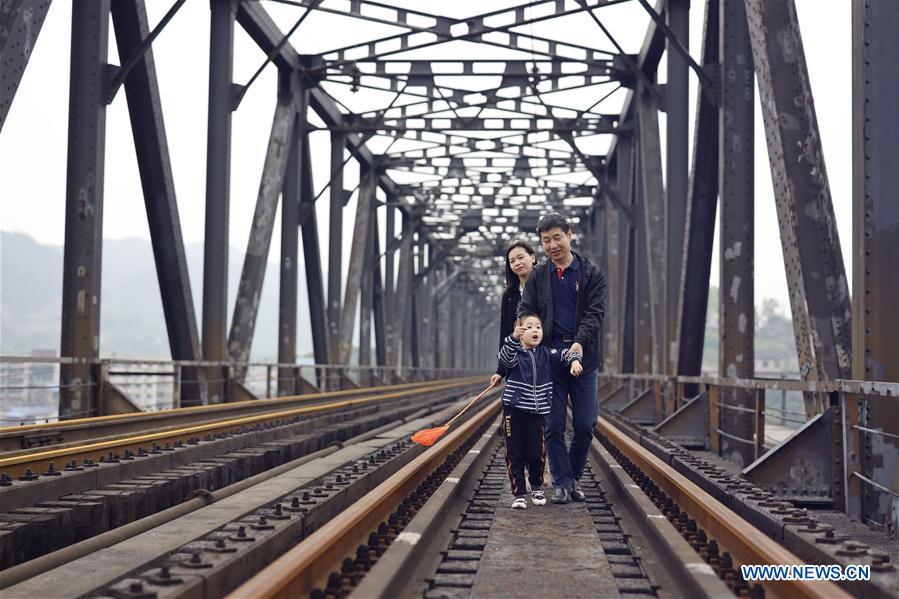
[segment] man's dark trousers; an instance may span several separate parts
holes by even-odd
[[[546,416],[545,435],[550,468],[555,488],[571,489],[573,480],[580,480],[592,440],[598,412],[597,399],[597,369],[574,378],[565,367],[554,372],[553,381],[553,403],[551,412]],[[570,396],[572,406],[573,436],[570,448],[566,448],[564,435],[566,427],[568,400]]]

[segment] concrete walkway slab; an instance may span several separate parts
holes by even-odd
[[[532,506],[529,498],[526,510],[512,510],[511,486],[507,478],[501,495],[471,594],[471,598],[489,598],[507,596],[524,597],[607,598],[618,597],[619,593],[608,561],[585,503],[573,503],[558,505]]]

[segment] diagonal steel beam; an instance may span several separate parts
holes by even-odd
[[[648,285],[652,336],[653,372],[664,373],[666,369],[666,279],[665,264],[666,242],[666,219],[665,192],[662,178],[661,157],[661,147],[657,108],[654,97],[645,90],[640,93],[637,105],[640,166],[646,247],[644,256],[647,261]]]
[[[202,358],[196,316],[185,254],[163,115],[152,48],[147,48],[140,61],[136,62],[124,82],[126,96],[143,192],[172,359],[194,361]],[[119,0],[110,6],[119,56],[129,56],[135,53],[150,33],[144,0]],[[202,388],[197,379],[196,369],[185,369],[182,375],[181,406],[203,403]]]
[[[678,343],[677,374],[695,376],[700,375],[704,342],[717,203],[718,181],[718,111],[706,96],[699,97],[694,132],[692,170],[689,181],[681,276],[678,297],[678,318],[676,339]],[[709,0],[706,7],[702,55],[703,65],[717,64],[719,55],[719,15],[721,0]]]
[[[232,319],[228,345],[230,360],[239,363],[246,363],[249,359],[255,325],[278,203],[282,190],[298,107],[298,94],[290,86],[289,75],[280,74],[278,98],[269,139],[250,233]],[[239,372],[235,374],[242,382],[245,372]]]
[[[347,277],[341,314],[339,337],[339,364],[349,364],[356,319],[356,313],[359,302],[365,262],[365,256],[370,253],[371,245],[370,241],[372,210],[375,192],[375,171],[370,171],[362,177],[362,183],[358,194],[353,236],[351,247],[347,272]]]
[[[329,341],[326,323],[325,283],[322,271],[322,263],[314,199],[315,195],[314,191],[311,154],[308,138],[308,134],[304,132],[302,146],[300,207],[305,209],[306,217],[301,220],[301,226],[304,262],[309,310],[309,322],[312,334],[314,358],[317,364],[329,363]]]
[[[796,9],[793,0],[746,0],[747,14],[781,234],[800,371],[805,380],[825,380],[851,377],[851,310],[848,285],[841,250]],[[809,415],[819,412],[822,406],[807,403],[806,410]]]
[[[0,130],[1,132],[11,105],[50,6],[50,0],[10,0],[3,8],[0,15],[0,68]]]

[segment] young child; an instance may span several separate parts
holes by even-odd
[[[542,488],[546,457],[543,432],[544,416],[550,412],[553,392],[552,368],[567,365],[574,377],[581,373],[581,354],[567,350],[557,350],[540,345],[543,335],[541,318],[535,314],[522,314],[517,321],[515,330],[505,340],[498,354],[499,364],[509,370],[503,394],[503,428],[505,435],[507,468],[515,498],[511,507],[517,509],[526,509],[525,463],[531,487],[531,499],[534,506],[545,505],[546,499]]]

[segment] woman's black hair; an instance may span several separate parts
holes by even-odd
[[[506,284],[507,289],[517,289],[520,284],[520,281],[517,274],[514,272],[509,264],[509,255],[511,251],[517,248],[520,248],[524,250],[531,256],[536,258],[536,254],[534,250],[529,244],[519,239],[507,247],[505,251],[505,262]]]

